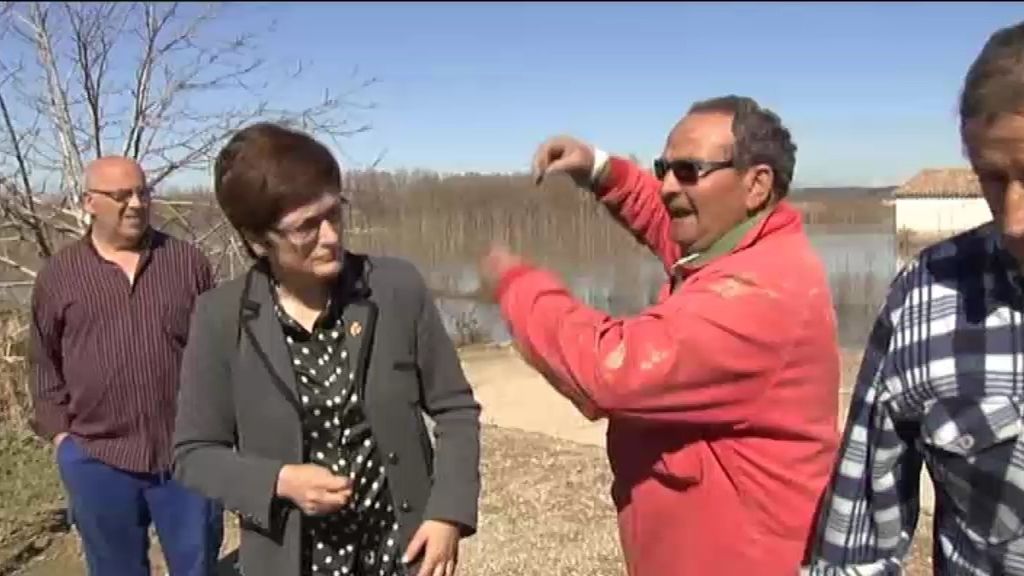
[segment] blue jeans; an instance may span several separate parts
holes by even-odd
[[[222,506],[183,487],[165,474],[139,474],[116,469],[88,455],[72,437],[67,437],[57,448],[57,461],[61,476],[69,495],[72,520],[81,538],[90,576],[150,576],[148,527],[154,524],[171,576],[209,576],[214,574],[223,535]]]

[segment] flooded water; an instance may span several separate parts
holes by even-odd
[[[810,237],[828,272],[839,321],[840,341],[843,346],[858,347],[863,346],[897,265],[897,247],[894,235],[880,232],[859,232],[841,233],[812,231]],[[614,262],[552,259],[544,263],[560,274],[573,293],[589,305],[615,315],[633,314],[654,303],[658,291],[665,279],[665,273],[660,263],[652,256],[639,255],[632,258],[617,257]],[[441,296],[438,301],[450,333],[459,341],[475,339],[500,342],[509,340],[509,334],[495,305],[472,298]],[[447,294],[472,294],[480,287],[475,262],[431,265],[422,269],[430,284]]]
[[[564,228],[537,226],[534,221],[517,219],[501,228],[500,222],[480,222],[475,230],[466,231],[466,225],[459,218],[444,216],[435,221],[396,221],[377,234],[351,235],[350,248],[362,252],[400,256],[413,262],[427,278],[428,284],[439,295],[438,302],[450,333],[457,342],[506,341],[510,338],[495,306],[478,298],[477,261],[493,230],[505,229],[508,240],[528,258],[557,272],[575,295],[590,305],[614,315],[634,314],[653,304],[666,275],[660,263],[622,230],[581,225],[567,233]],[[839,232],[809,227],[809,234],[827,269],[839,319],[840,339],[844,346],[861,347],[898,264],[896,236],[879,225],[870,229]],[[32,290],[28,283],[0,293],[0,305],[24,306]],[[240,262],[234,269],[240,273],[248,264]]]

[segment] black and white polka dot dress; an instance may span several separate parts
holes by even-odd
[[[328,468],[336,474],[348,476],[354,481],[353,493],[347,505],[337,513],[318,517],[303,517],[303,573],[312,576],[405,576],[406,572],[400,560],[402,552],[398,539],[397,525],[386,480],[385,469],[379,456],[369,424],[363,412],[353,361],[344,345],[346,336],[340,306],[331,305],[317,320],[311,332],[306,331],[279,306],[275,307],[293,360],[293,365],[304,412],[304,445],[307,461]]]

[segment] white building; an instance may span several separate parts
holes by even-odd
[[[971,169],[954,168],[950,169],[926,169],[916,175],[893,192],[896,232],[901,235],[924,240],[933,240],[948,237],[991,220],[991,212],[982,196],[978,179]]]

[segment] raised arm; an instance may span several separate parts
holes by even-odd
[[[772,378],[764,376],[779,370],[799,322],[792,317],[801,313],[800,308],[780,301],[771,290],[727,276],[707,280],[706,288],[667,301],[629,318],[614,318],[573,298],[562,283],[548,272],[522,263],[504,274],[495,291],[504,317],[528,361],[548,376],[548,380],[590,417],[601,415],[657,421],[677,421],[695,424],[736,424],[746,420]]]
[[[654,253],[668,269],[681,257],[681,250],[671,239],[669,234],[670,218],[660,196],[661,183],[650,172],[623,158],[611,157],[583,142],[570,137],[560,136],[548,140],[541,144],[534,156],[533,167],[535,182],[540,183],[547,175],[562,173],[569,175],[578,186],[591,191],[609,211],[613,217]]]
[[[680,247],[672,240],[669,233],[670,217],[660,195],[661,183],[649,172],[627,160],[614,156],[609,158],[600,170],[601,176],[595,184],[595,193],[600,201],[616,219],[659,258],[668,270],[682,255]]]

